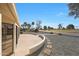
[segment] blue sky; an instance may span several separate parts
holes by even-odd
[[[68,16],[68,8],[67,4],[63,3],[16,3],[16,6],[17,12],[19,16],[20,22],[21,24],[26,21],[27,23],[31,23],[32,21],[36,22],[37,20],[41,20],[42,22],[42,26],[46,25],[47,26],[51,26],[55,28],[59,27],[58,26],[58,24],[62,24],[64,27],[68,25],[69,24],[74,24],[75,26],[79,26],[79,19],[75,19],[72,17]]]

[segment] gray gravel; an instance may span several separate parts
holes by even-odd
[[[38,50],[40,51],[38,55],[38,56],[79,56],[79,33],[75,34],[77,33],[71,33],[73,34],[69,33],[65,33],[66,35],[50,34],[51,33],[35,33],[38,34],[44,34],[46,38],[47,41],[46,42],[43,48],[44,49]],[[48,44],[52,45],[52,46],[51,50],[47,45],[50,45]],[[49,55],[49,54],[50,54],[51,55]]]
[[[52,54],[50,55],[59,56],[79,56],[79,37],[70,36],[58,35],[45,35],[47,39],[51,40],[52,42],[52,47],[53,45],[52,50]]]

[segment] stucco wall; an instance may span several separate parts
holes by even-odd
[[[1,25],[2,25],[2,23],[9,23],[9,24],[13,24],[14,25],[14,28],[13,28],[13,36],[14,36],[14,39],[13,40],[14,40],[14,51],[16,47],[16,26],[18,26],[19,28],[18,17],[16,12],[16,10],[15,10],[16,8],[15,8],[15,5],[11,3],[0,3],[0,13],[2,13],[0,14],[0,55],[2,55],[2,31],[1,30],[2,30],[2,26]],[[2,17],[1,17],[1,14],[2,14]],[[18,29],[19,32],[19,29]],[[2,19],[1,19],[2,18]]]

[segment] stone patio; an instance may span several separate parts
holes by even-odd
[[[29,54],[29,50],[28,49],[34,45],[40,43],[38,42],[42,41],[42,39],[36,35],[28,34],[21,34],[19,38],[17,46],[15,50],[15,53],[13,55],[17,56],[21,56],[28,55]]]

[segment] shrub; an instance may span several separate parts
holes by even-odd
[[[53,34],[53,32],[50,32],[50,34]]]
[[[58,35],[62,35],[62,33],[58,33]]]
[[[39,30],[37,29],[35,29],[35,32],[39,32]]]

